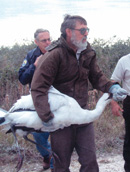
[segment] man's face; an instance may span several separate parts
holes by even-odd
[[[76,26],[73,30],[72,28],[71,43],[77,47],[78,48],[86,48],[87,44],[87,36],[88,34],[87,25],[82,24],[78,22],[77,21]]]
[[[39,33],[38,38],[39,39],[35,40],[36,45],[40,48],[40,49],[44,54],[46,52],[45,48],[50,45],[51,42],[50,35],[48,32],[41,32],[43,33]]]

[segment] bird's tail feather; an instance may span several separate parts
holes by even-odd
[[[7,113],[7,111],[1,108],[0,109],[0,126],[3,125],[4,125],[9,123],[10,122],[6,120],[5,117]]]
[[[5,118],[4,117],[0,117],[0,124],[4,123],[5,122]]]

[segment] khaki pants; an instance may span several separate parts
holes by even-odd
[[[70,172],[69,168],[70,164],[70,160],[74,147],[79,157],[79,162],[81,165],[80,172],[99,172],[98,164],[97,163],[95,150],[94,135],[93,124],[91,123],[92,124],[82,125],[73,125],[69,127],[64,128],[51,133],[51,143],[52,149],[58,156],[60,160],[60,164],[59,162],[55,157],[54,160],[54,172]]]

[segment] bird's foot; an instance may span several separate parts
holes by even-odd
[[[17,172],[21,169],[23,162],[24,156],[23,155],[19,155],[18,158],[18,162],[15,168],[17,169]]]

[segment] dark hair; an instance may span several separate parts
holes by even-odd
[[[66,14],[68,15],[65,15],[63,23],[62,22],[60,30],[63,37],[66,37],[66,30],[67,28],[74,29],[76,27],[76,23],[77,21],[81,23],[82,24],[83,24],[87,25],[87,21],[82,17],[77,15],[73,15],[73,16]]]
[[[38,39],[38,37],[39,33],[46,32],[50,33],[49,32],[49,31],[45,29],[39,28],[41,29],[37,29],[34,34],[34,38],[37,39]]]

